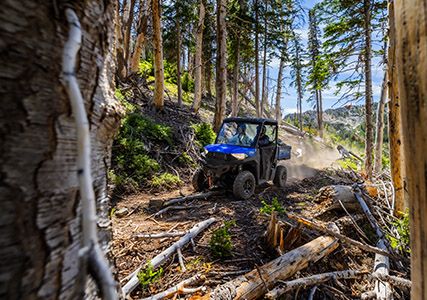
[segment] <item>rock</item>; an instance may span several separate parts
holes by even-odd
[[[121,218],[127,216],[129,212],[128,208],[124,207],[125,208],[122,208],[116,211],[115,214],[116,217]]]

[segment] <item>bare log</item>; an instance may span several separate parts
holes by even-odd
[[[366,271],[348,270],[344,271],[340,271],[324,273],[302,278],[297,279],[285,282],[282,282],[279,286],[268,292],[265,296],[266,299],[276,299],[280,296],[289,291],[302,287],[306,287],[326,282],[331,280],[346,279],[350,279],[359,277],[366,274]]]
[[[187,201],[197,200],[202,199],[206,199],[212,196],[219,195],[223,193],[219,191],[209,191],[207,192],[192,194],[187,196],[174,198],[166,200],[164,199],[154,199],[150,200],[150,206],[158,207],[167,206]]]
[[[368,245],[355,240],[334,231],[328,228],[317,223],[302,217],[290,214],[287,214],[289,218],[297,221],[301,224],[321,232],[332,236],[350,245],[355,246],[365,251],[374,253],[386,256],[391,256],[393,255],[387,252],[387,251],[380,248]]]
[[[168,206],[163,209],[162,209],[156,213],[151,216],[152,217],[156,217],[165,213],[170,210],[182,210],[195,208],[199,208],[205,205],[189,206],[180,206],[176,205],[178,206]]]
[[[164,232],[149,234],[142,234],[142,233],[133,235],[135,238],[144,239],[157,239],[162,238],[173,237],[182,236],[186,234],[186,232],[182,231],[176,231],[174,232]]]
[[[151,260],[150,263],[153,269],[157,268],[165,262],[177,249],[181,249],[201,232],[215,222],[216,220],[215,218],[211,218],[197,224],[183,237],[168,248]],[[138,285],[138,279],[137,275],[146,265],[142,264],[131,274],[130,279],[122,288],[124,294],[126,295],[133,291]]]
[[[327,255],[337,248],[338,244],[337,239],[330,237],[322,236],[281,256],[266,264],[244,275],[242,275],[231,281],[217,287],[212,291],[204,296],[202,299],[229,300],[248,299],[257,299],[263,295],[279,280],[283,280],[290,277],[298,271],[303,269],[311,263],[315,262]]]
[[[328,211],[337,209],[341,209],[343,207],[340,205],[344,205],[347,210],[351,210],[353,211],[360,210],[360,206],[356,200],[353,190],[351,186],[341,185],[332,185],[321,188],[316,196],[315,201],[318,202],[324,202],[328,201],[326,206],[323,208],[321,213]]]
[[[201,281],[204,281],[206,278],[202,275],[198,274],[194,276],[185,280],[170,288],[162,292],[143,299],[141,300],[158,300],[170,297],[171,296],[177,294],[184,294],[193,293],[197,291],[202,289],[203,287],[198,288],[194,289],[189,289],[185,287],[191,285],[192,285]]]
[[[377,223],[365,201],[362,196],[359,188],[355,188],[355,196],[367,217],[372,227],[375,231],[379,238],[377,245],[380,248],[386,251],[387,249],[384,235],[381,229]],[[387,282],[377,280],[375,284],[375,288],[374,290],[377,296],[377,299],[392,299],[393,292],[391,285]],[[381,254],[376,254],[375,258],[374,269],[374,273],[385,275],[389,275],[389,257]]]

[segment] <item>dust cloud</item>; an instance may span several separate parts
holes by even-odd
[[[331,166],[341,157],[339,153],[336,149],[326,145],[322,142],[310,137],[299,137],[289,134],[283,134],[282,139],[285,143],[292,146],[292,154],[291,159],[284,162],[288,170],[288,177],[290,181],[313,177],[317,171]]]

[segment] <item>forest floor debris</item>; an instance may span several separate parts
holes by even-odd
[[[298,228],[297,233],[287,239],[283,255],[329,232],[322,225],[334,222],[338,227],[341,234],[335,236],[342,241],[333,253],[297,272],[286,280],[298,280],[319,274],[349,270],[356,272],[371,273],[374,265],[375,252],[385,253],[374,246],[378,240],[365,214],[347,212],[337,205],[333,210],[327,209],[331,204],[330,200],[316,198],[322,188],[343,184],[350,186],[353,181],[349,180],[345,171],[324,170],[317,171],[313,177],[294,181],[282,189],[267,185],[258,188],[255,196],[246,201],[236,201],[230,192],[215,193],[206,197],[199,197],[178,203],[188,209],[170,209],[156,215],[162,208],[150,205],[150,200],[157,199],[166,200],[187,197],[193,193],[191,188],[184,186],[178,191],[160,193],[155,196],[145,193],[125,197],[118,204],[118,209],[127,207],[132,214],[119,218],[113,216],[113,242],[112,255],[115,259],[119,278],[123,287],[136,267],[149,263],[153,258],[176,242],[197,223],[215,217],[218,221],[200,233],[187,247],[180,249],[181,255],[175,252],[163,266],[162,276],[151,282],[143,288],[138,287],[131,295],[133,299],[146,297],[176,289],[180,290],[178,299],[196,299],[196,295],[203,297],[214,289],[277,259],[278,254],[267,246],[265,239],[265,233],[270,220],[270,214],[264,212],[271,208],[286,230]],[[392,283],[395,297],[403,299],[409,296],[408,282],[409,270],[403,266],[407,263],[406,259],[394,252],[390,254],[390,273],[387,278],[376,273],[369,276],[357,276],[357,279],[337,278],[323,282],[316,283],[315,289],[311,286],[290,291],[285,295],[283,299],[306,298],[312,293],[315,299],[360,299],[364,292],[375,290],[374,278]],[[211,251],[210,243],[213,233],[224,226],[224,222],[235,222],[228,229],[231,239],[232,250],[230,256],[222,259],[215,258]],[[194,286],[193,294],[185,294],[180,283],[199,274],[206,278],[200,285]],[[319,227],[302,226],[287,216],[299,216],[301,220],[315,221]],[[356,230],[354,222],[363,232],[363,236]],[[371,205],[368,193],[363,198]],[[379,192],[379,197],[385,200],[384,193]],[[376,208],[374,210],[375,218],[379,219]],[[278,205],[283,208],[283,212],[278,212]],[[389,209],[384,202],[384,211]],[[400,286],[392,282],[401,282]],[[267,291],[273,288],[273,283]]]

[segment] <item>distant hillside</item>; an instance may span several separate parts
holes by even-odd
[[[343,142],[360,149],[364,147],[365,131],[365,107],[362,105],[352,105],[354,106],[349,106],[325,110],[323,114],[325,133],[333,142],[339,143]],[[305,130],[316,132],[317,126],[317,118],[316,111],[312,110],[303,113],[303,125]],[[294,112],[293,114],[289,114],[284,117],[285,121],[291,124],[298,125],[297,116]],[[374,103],[374,112],[376,112],[377,103]],[[385,140],[387,140],[387,132],[385,132]],[[374,114],[373,119],[375,123],[376,117]]]

